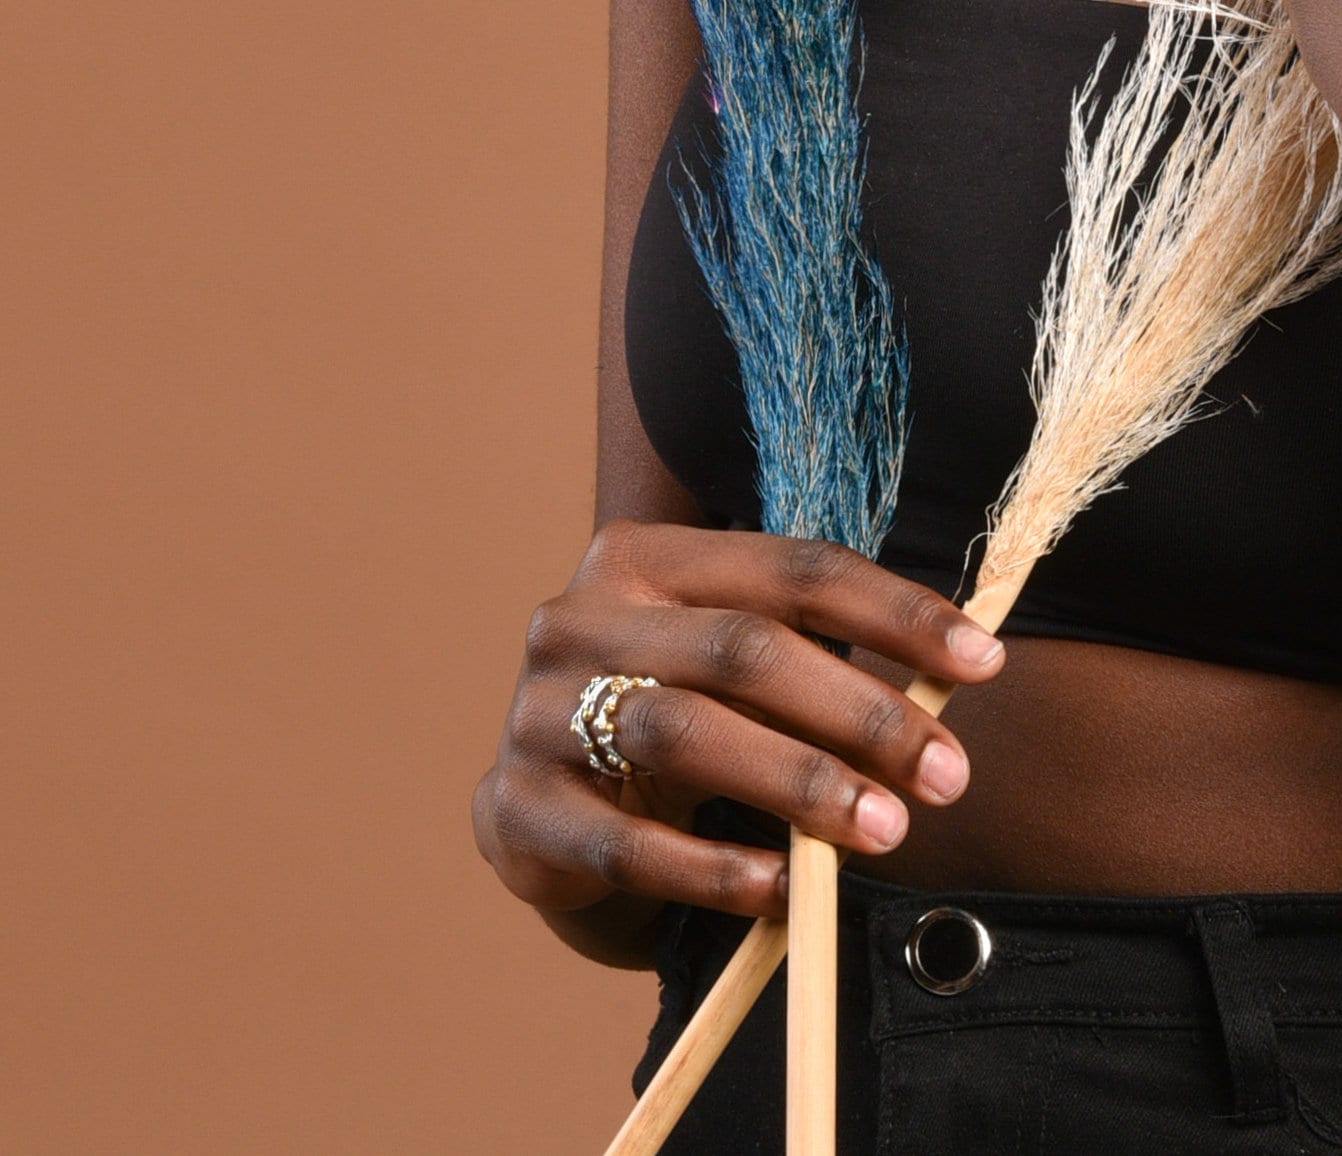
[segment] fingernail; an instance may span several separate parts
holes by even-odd
[[[1003,644],[992,635],[974,625],[964,624],[954,627],[950,632],[949,645],[952,652],[961,660],[978,665],[984,665],[994,660],[1003,648]]]
[[[907,820],[906,813],[902,805],[892,798],[872,793],[866,793],[858,801],[855,817],[858,828],[867,836],[883,846],[892,847],[904,836]]]
[[[941,799],[952,799],[964,789],[968,778],[968,766],[966,758],[951,747],[937,740],[928,741],[918,763],[918,776],[926,790]]]

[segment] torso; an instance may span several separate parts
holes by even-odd
[[[1097,510],[1045,570],[1036,613],[1018,624],[1027,634],[1006,631],[1008,667],[992,684],[959,690],[943,716],[969,752],[974,778],[964,799],[945,809],[914,807],[909,837],[898,851],[879,860],[852,861],[854,868],[914,886],[1129,894],[1342,889],[1342,691],[1328,638],[1338,628],[1335,513],[1298,531],[1320,553],[1302,567],[1316,588],[1263,585],[1295,563],[1271,537],[1243,573],[1223,570],[1221,557],[1202,557],[1203,572],[1188,570],[1203,545],[1248,540],[1293,518],[1297,494],[1335,494],[1339,443],[1331,432],[1326,472],[1289,483],[1279,511],[1257,504],[1245,530],[1226,523],[1222,511],[1205,518],[1170,512],[1158,502],[1124,517],[1122,503],[1169,493],[1186,499],[1198,471],[1179,458],[1206,437],[1202,461],[1220,463],[1267,435],[1258,420],[1259,390],[1283,385],[1265,377],[1253,384],[1255,404],[1194,427],[1178,452],[1152,456],[1127,495],[1114,495],[1108,513]],[[1230,613],[1226,591],[1253,590],[1258,608],[1242,619],[1247,629],[1285,615],[1296,622],[1296,654],[1232,656],[1225,662],[1186,657],[1186,636],[1122,644],[1039,635],[1067,630],[1048,616],[1066,616],[1068,592],[1083,588],[1088,567],[1114,582],[1114,568],[1136,566],[1116,579],[1119,594],[1132,598],[1133,581],[1142,581],[1142,598],[1192,598],[1177,582],[1190,574],[1225,603],[1191,628],[1199,635]],[[942,355],[959,320],[929,314],[943,306],[915,275],[897,290],[911,299],[914,375],[940,364],[950,390],[973,368],[961,348]],[[964,514],[952,533],[963,543],[982,527],[981,511],[1020,450],[1009,447],[983,471],[991,492],[964,495],[960,510],[936,507],[950,477],[931,463],[909,488],[937,528]],[[978,340],[995,348],[1011,346],[1002,378],[1017,381],[1028,356],[1028,309],[1022,300],[1018,330],[985,314]],[[698,346],[678,364],[673,341],[647,342],[682,389],[675,404],[695,407],[692,371],[712,361]],[[1104,517],[1130,525],[1159,523],[1167,537],[1107,556]],[[1298,677],[1299,659],[1308,614],[1326,623],[1318,650],[1333,673]],[[949,593],[956,584],[945,559],[931,560],[926,574],[893,558],[886,562]],[[700,491],[728,517],[748,516],[740,490]],[[685,332],[703,334],[713,319],[691,301],[696,289],[656,308],[699,310]],[[1133,598],[1132,618],[1113,617],[1104,636],[1121,640],[1143,615],[1142,599]],[[929,412],[920,432],[949,441],[962,431]],[[638,393],[638,309],[631,309],[630,373]],[[1013,34],[1027,44],[1025,8],[1007,0]],[[965,297],[979,292],[972,261],[954,285]],[[908,677],[860,653],[854,660],[900,683]],[[1319,338],[1317,312],[1297,324],[1295,339]],[[930,43],[934,69],[948,67],[947,39]],[[887,247],[905,234],[897,216],[884,233]],[[1278,453],[1302,432],[1278,426]],[[1013,263],[1007,239],[993,256],[1006,271]],[[1256,338],[1250,353],[1263,359],[1269,344]],[[1074,0],[1084,8],[1131,0]],[[982,285],[997,288],[1004,279],[989,272]],[[1341,295],[1328,307],[1335,327]],[[637,264],[631,278],[631,303],[636,302]],[[695,489],[677,460],[667,461]]]

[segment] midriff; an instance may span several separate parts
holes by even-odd
[[[848,868],[917,888],[1131,895],[1342,890],[1342,687],[1103,644],[1006,635],[1008,662],[1002,673],[988,685],[958,688],[942,716],[969,752],[972,780],[964,796],[944,809],[911,802],[910,834],[896,850],[884,857],[852,857]],[[901,686],[909,674],[866,652],[857,652],[853,661]]]
[[[910,886],[1114,894],[1164,894],[1233,891],[1342,890],[1342,687],[1103,644],[1007,636],[1008,665],[991,684],[957,689],[943,716],[971,757],[971,786],[958,802],[941,809],[914,803],[906,842],[884,858],[851,860],[852,868]],[[860,654],[860,664],[902,683],[894,668]]]

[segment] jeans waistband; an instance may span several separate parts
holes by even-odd
[[[864,926],[878,1001],[877,1031],[910,1032],[956,1023],[1019,1021],[1191,1026],[1217,1018],[1214,983],[1218,964],[1228,957],[1253,956],[1256,962],[1234,965],[1238,982],[1257,984],[1268,1009],[1278,1023],[1342,1022],[1342,897],[1329,895],[1229,895],[1147,898],[1066,897],[964,892],[891,894],[846,880],[845,923]],[[906,954],[914,924],[930,911],[944,908],[964,912],[980,923],[991,938],[992,950],[980,980],[952,997],[934,995],[911,981]]]
[[[1342,1025],[1342,894],[1287,893],[1138,896],[1051,895],[986,891],[919,891],[844,871],[840,877],[840,957],[850,981],[870,990],[870,1035],[876,1044],[924,1033],[1014,1024],[1207,1030],[1220,1034],[1234,1087],[1235,1119],[1247,1122],[1279,1118],[1282,1108],[1276,1028]],[[960,931],[959,953],[975,966],[955,963],[958,982],[941,991],[923,966],[919,930],[938,923]],[[760,843],[760,834],[740,812],[723,807],[707,817],[711,830],[720,836]]]
[[[923,1033],[1014,1024],[1205,1030],[1219,1034],[1233,1089],[1234,1119],[1246,1123],[1280,1119],[1285,1110],[1277,1029],[1342,1025],[1342,897],[1331,895],[1231,895],[1145,898],[1061,897],[983,893],[891,894],[891,889],[851,878],[845,882],[848,918],[844,934],[865,933],[870,968],[872,1040],[878,1044]],[[956,966],[973,977],[964,989],[948,996],[930,991],[918,981],[919,964],[909,950],[916,927],[930,918],[975,929],[983,936],[983,961],[974,937],[967,940],[982,973]]]

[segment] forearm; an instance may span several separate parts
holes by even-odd
[[[1342,0],[1286,0],[1303,58],[1312,80],[1334,111],[1342,115]]]

